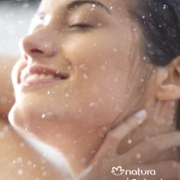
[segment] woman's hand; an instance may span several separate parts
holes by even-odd
[[[121,155],[117,153],[117,149],[121,141],[130,133],[138,127],[145,121],[147,116],[145,111],[140,111],[126,120],[113,130],[109,132],[104,142],[93,160],[88,168],[80,174],[80,176],[75,180],[117,180],[115,179],[124,180],[171,180],[180,179],[180,164],[175,161],[170,161],[154,163],[152,164],[148,163],[153,157],[163,151],[180,145],[180,132],[172,132],[168,134],[164,134],[149,138],[149,139],[142,142],[127,152]]]

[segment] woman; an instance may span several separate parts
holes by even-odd
[[[174,132],[177,127],[176,117],[180,90],[179,82],[180,74],[179,42],[178,37],[180,36],[178,7],[180,1],[161,0],[155,1],[134,1],[104,0],[98,1],[44,0],[41,4],[37,14],[32,22],[29,34],[21,42],[22,57],[14,67],[12,75],[16,101],[9,115],[10,123],[21,135],[35,139],[49,145],[62,153],[68,163],[71,178],[88,179],[115,179],[119,178],[110,173],[112,167],[121,166],[125,169],[132,170],[139,168],[146,170],[154,170],[157,174],[150,175],[144,174],[139,175],[135,174],[121,175],[121,179],[133,178],[144,179],[179,179],[178,153],[176,147],[180,145],[179,132]],[[132,117],[130,115],[140,109],[145,109]]]

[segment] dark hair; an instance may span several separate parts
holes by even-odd
[[[143,44],[143,48],[145,53],[149,58],[153,64],[160,66],[165,66],[169,64],[173,59],[180,55],[180,0],[130,0],[130,11],[133,17],[140,25],[143,31],[145,39],[145,44]],[[177,129],[180,129],[180,102],[177,111]]]

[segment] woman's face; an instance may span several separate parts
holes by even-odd
[[[94,138],[98,141],[97,137],[101,138],[100,135],[105,134],[107,130],[123,119],[122,114],[127,115],[134,107],[134,111],[139,108],[135,101],[131,102],[136,88],[141,86],[142,82],[143,63],[139,51],[139,32],[138,27],[132,20],[127,9],[127,2],[116,0],[82,0],[44,0],[32,22],[29,33],[22,41],[21,45],[22,53],[22,57],[14,68],[12,75],[13,83],[15,90],[16,102],[10,113],[10,120],[12,125],[24,133],[35,135],[42,140],[50,143],[54,139],[49,137],[55,137],[66,135],[70,135],[74,138]],[[139,98],[140,94],[134,100]]]

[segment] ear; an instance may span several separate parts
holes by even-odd
[[[180,56],[176,58],[170,63],[170,64],[165,67],[158,67],[157,75],[156,80],[157,80],[156,83],[157,83],[156,98],[160,100],[176,100],[180,98]]]

